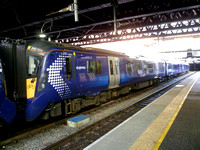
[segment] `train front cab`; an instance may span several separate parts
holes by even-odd
[[[108,87],[108,68],[107,66],[108,62],[107,58],[103,55],[99,55],[84,52],[84,53],[77,51],[72,48],[67,48],[61,45],[46,43],[47,45],[43,49],[42,45],[44,41],[38,48],[42,51],[35,51],[33,44],[30,44],[27,49],[27,62],[29,78],[27,83],[31,84],[32,81],[35,85],[29,86],[36,88],[31,92],[26,94],[29,95],[26,110],[26,119],[30,121],[36,119],[39,115],[43,119],[48,119],[49,117],[53,117],[78,111],[83,107],[88,107],[86,106],[95,102],[95,100],[84,100],[83,97],[92,96],[99,93],[99,91],[106,90]],[[113,65],[116,67],[116,58],[112,57],[109,60],[111,69],[116,70]],[[36,74],[33,73],[36,68]],[[35,61],[38,64],[34,64]],[[82,96],[82,99],[78,98]]]
[[[4,73],[3,71],[1,59],[0,60],[0,129],[5,127],[7,125],[5,124],[9,124],[14,120],[16,113],[16,105],[8,99],[6,97],[6,87]]]
[[[63,102],[65,106],[64,112],[72,112],[68,109],[78,110],[80,107],[75,108],[70,101],[71,98],[78,97],[87,91],[86,95],[98,93],[100,91],[99,87],[105,90],[108,88],[108,73],[107,65],[108,61],[106,56],[103,55],[97,56],[90,53],[75,53],[76,48],[69,48],[62,45],[51,42],[39,41],[24,41],[20,42],[14,41],[6,41],[1,43],[0,47],[3,60],[7,84],[8,98],[16,103],[17,107],[17,114],[21,115],[25,115],[26,120],[30,121],[36,119],[43,112],[50,112],[42,118],[48,118],[48,115],[53,116],[57,116],[63,113]],[[103,69],[102,71],[94,70],[92,71],[87,69],[87,67],[92,68],[94,66],[98,66]],[[76,105],[80,104],[80,99],[78,98],[72,102],[77,104]],[[75,60],[76,57],[83,58]],[[92,58],[89,61],[88,58]],[[113,61],[114,64],[117,61]]]
[[[13,40],[9,41],[10,40],[6,40],[1,42],[0,47],[0,51],[3,64],[3,67],[5,75],[7,88],[7,98],[16,104],[16,117],[20,116],[21,119],[21,117],[25,117],[25,113],[24,113],[30,101],[27,102],[28,99],[35,97],[36,85],[37,81],[37,77],[39,73],[40,67],[41,62],[43,55],[39,55],[36,53],[27,51],[28,45],[29,47],[28,41],[17,41]],[[38,111],[37,107],[33,107],[33,108],[36,112]],[[6,106],[7,109],[10,106]],[[36,48],[35,46],[31,49]]]
[[[52,47],[51,43],[42,42],[34,42],[30,44],[27,48],[27,56],[28,75],[30,77],[26,79],[27,93],[27,104],[25,112],[26,118],[27,121],[31,121],[35,119],[40,116],[40,118],[44,119],[48,119],[49,117],[53,117],[58,116],[64,113],[65,109],[63,106],[70,105],[69,101],[65,101],[66,99],[73,98],[73,96],[76,92],[74,91],[75,87],[75,72],[71,69],[75,67],[73,62],[74,62],[75,53],[71,51],[65,51],[58,46],[54,45]],[[37,44],[37,47],[34,45]]]

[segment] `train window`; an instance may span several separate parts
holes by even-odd
[[[95,71],[95,61],[87,61],[87,72],[90,73],[94,73]]]
[[[142,62],[138,61],[140,62],[136,62],[135,67],[136,72],[138,70],[142,70]]]
[[[116,70],[116,75],[120,74],[119,73],[119,61],[116,60],[115,62]]]
[[[127,73],[132,73],[133,71],[132,64],[131,63],[127,63],[126,66]]]
[[[172,65],[170,64],[168,64],[168,69],[172,69]]]
[[[87,61],[87,69],[88,73],[101,74],[102,74],[102,66],[101,61]]]
[[[148,68],[153,68],[153,64],[148,64]]]
[[[113,62],[114,61],[110,60],[110,74],[113,75],[114,73],[113,66]]]
[[[94,73],[98,74],[102,74],[102,66],[101,61],[96,61],[96,72]]]
[[[164,66],[163,63],[159,63],[158,66],[159,64],[159,70],[162,71],[164,70]]]
[[[67,79],[71,79],[72,77],[72,67],[71,58],[66,58],[66,67]]]
[[[41,62],[41,57],[39,56],[32,55],[28,55],[28,75],[30,76],[34,76],[38,74]]]
[[[139,63],[136,63],[135,69],[138,70],[142,70],[142,67],[141,62],[137,62]]]
[[[148,65],[148,69],[149,73],[154,73],[154,64],[153,63],[149,63]]]
[[[146,65],[144,62],[143,67],[143,69],[146,70],[148,69],[147,63]]]
[[[178,65],[174,65],[174,69],[178,69]]]

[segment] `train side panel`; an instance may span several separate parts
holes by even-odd
[[[173,66],[174,68],[173,63],[167,62],[166,63],[166,75],[165,73],[166,77],[168,77],[169,78],[173,76],[174,75],[174,71]]]
[[[131,59],[124,58],[120,58],[120,64],[119,62],[120,70],[120,87],[122,87],[128,85],[137,83],[142,81],[144,76],[143,67],[143,62],[141,60]]]
[[[120,67],[121,79],[120,86],[124,86],[134,84],[140,83],[141,82],[152,81],[156,78],[160,78],[164,76],[165,74],[164,62],[161,63],[160,68],[159,67],[157,62],[147,60],[133,59],[129,59],[125,58],[120,61]],[[146,85],[148,85],[147,82]]]
[[[165,61],[158,61],[157,64],[157,74],[158,78],[165,78]]]
[[[156,61],[145,58],[139,58],[131,59],[126,56],[116,52],[108,52],[97,49],[83,49],[79,47],[44,41],[28,41],[30,42],[18,43],[6,43],[6,48],[1,53],[5,56],[4,59],[5,63],[8,68],[5,72],[7,73],[7,79],[10,79],[8,86],[9,91],[8,94],[16,103],[19,110],[25,111],[26,119],[30,121],[35,119],[40,116],[45,115],[41,118],[47,118],[58,116],[58,115],[78,112],[82,108],[92,105],[97,105],[121,94],[128,93],[130,89],[139,89],[153,84],[166,76],[169,77],[177,75],[184,70],[188,70],[188,67],[181,64],[168,62],[165,67],[165,61]],[[7,99],[0,101],[0,109],[5,110],[11,108]],[[9,112],[10,115],[13,112]]]
[[[77,96],[91,96],[99,94],[100,92],[108,89],[109,81],[108,61],[108,60],[107,56],[103,55],[97,55],[85,53],[76,53],[75,65],[76,79]]]
[[[100,92],[108,89],[108,78],[109,80],[108,71],[108,65],[107,56],[90,54],[72,51],[71,50],[59,49],[56,52],[55,48],[51,53],[45,56],[41,65],[40,73],[38,77],[37,88],[34,98],[29,98],[26,109],[26,119],[30,121],[35,119],[41,114],[44,109],[49,109],[46,107],[51,107],[51,103],[54,104],[70,99],[83,96],[91,96],[99,94]],[[44,85],[41,83],[44,82]]]

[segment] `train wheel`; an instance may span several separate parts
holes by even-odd
[[[157,86],[160,82],[160,80],[158,79],[154,79],[153,83],[154,81],[154,85],[156,85]]]
[[[95,106],[100,106],[101,105],[101,101],[99,100],[97,100],[95,104]]]

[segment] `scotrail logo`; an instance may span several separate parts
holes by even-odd
[[[76,69],[79,70],[85,70],[87,68],[84,66],[76,66]]]

